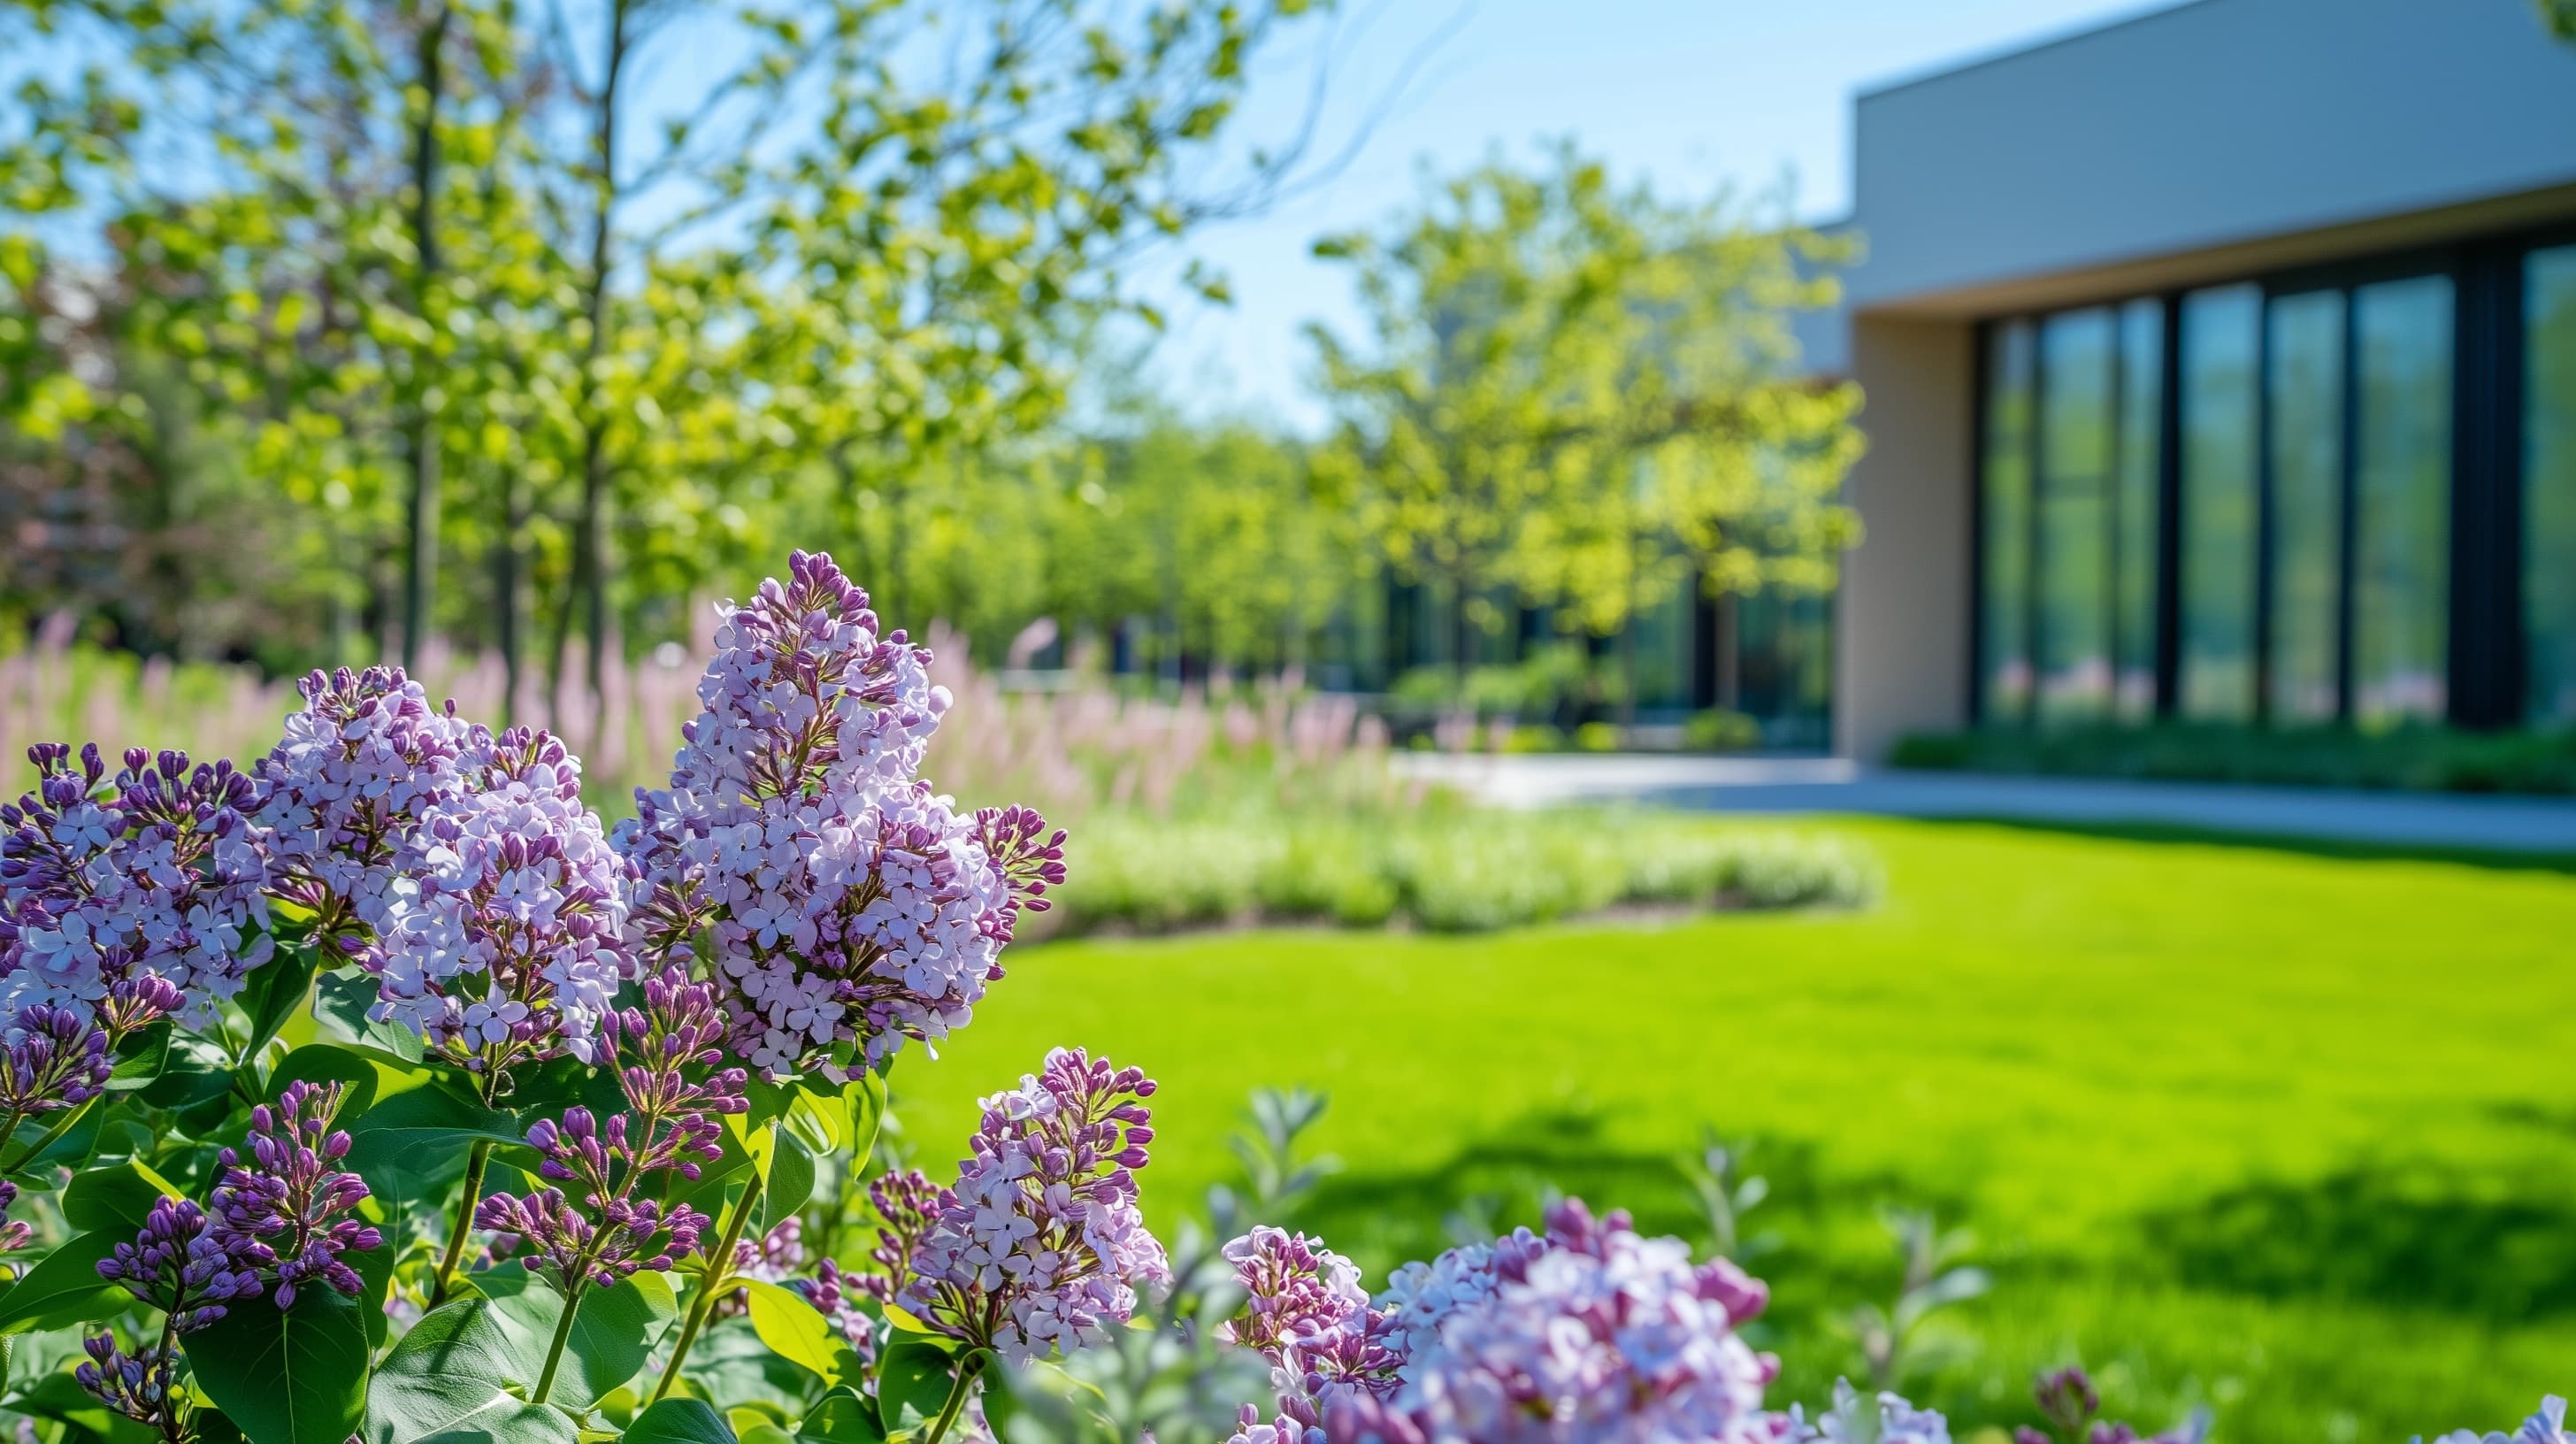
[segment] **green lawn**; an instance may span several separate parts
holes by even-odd
[[[1772,1280],[1786,1397],[1816,1397],[1852,1356],[1830,1321],[1895,1278],[1877,1208],[1920,1203],[1976,1230],[1997,1289],[1955,1314],[1978,1351],[1917,1387],[1967,1425],[2021,1422],[2031,1370],[2081,1357],[2114,1406],[2160,1426],[2200,1401],[2216,1409],[2222,1441],[2393,1440],[2458,1425],[2503,1426],[2576,1378],[2576,882],[2552,872],[1974,826],[1855,821],[1833,824],[1884,855],[1888,896],[1865,915],[1726,916],[1660,930],[1564,926],[1477,937],[1288,932],[1052,945],[1024,950],[975,1023],[933,1063],[909,1052],[895,1078],[904,1123],[928,1163],[954,1158],[980,1092],[1013,1080],[1054,1043],[1084,1044],[1158,1077],[1156,1160],[1143,1178],[1149,1208],[1166,1228],[1235,1167],[1223,1141],[1252,1086],[1305,1084],[1333,1094],[1320,1142],[1346,1164],[1300,1221],[1379,1270],[1442,1245],[1441,1218],[1472,1198],[1500,1198],[1507,1222],[1530,1218],[1546,1185],[1633,1209],[1649,1229],[1688,1231],[1697,1215],[1672,1160],[1707,1123],[1753,1139],[1776,1198],[1753,1217],[1786,1240],[1758,1269]]]

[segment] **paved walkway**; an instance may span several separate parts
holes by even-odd
[[[1984,818],[2096,825],[2147,824],[2254,834],[2396,845],[2576,854],[2576,798],[2505,797],[2004,776],[1876,769],[1833,758],[1735,758],[1636,754],[1495,757],[1399,754],[1398,764],[1407,774],[1456,783],[1499,805],[1524,807],[1621,797],[1718,812],[1752,814],[1846,813],[1928,818]]]

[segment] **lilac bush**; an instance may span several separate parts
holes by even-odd
[[[1068,1046],[989,1097],[953,1171],[875,1162],[891,1068],[970,1024],[1015,936],[1067,886],[1066,835],[1029,807],[962,808],[920,774],[951,703],[919,647],[825,556],[799,553],[745,603],[727,606],[666,786],[639,790],[634,819],[608,831],[584,800],[582,764],[557,737],[474,722],[393,667],[310,675],[277,743],[254,766],[39,743],[33,789],[0,812],[0,1160],[0,1336],[77,1329],[80,1347],[19,1352],[8,1401],[25,1444],[571,1443],[620,1436],[647,1444],[1020,1444],[1065,1437],[1031,1421],[1070,1409],[1081,1439],[1136,1438],[1078,1370],[1133,1353],[1184,1361],[1181,1393],[1224,1392],[1165,1444],[1583,1444],[1664,1441],[1949,1444],[1940,1414],[1844,1386],[1818,1411],[1773,1398],[1778,1362],[1749,1336],[1769,1293],[1738,1267],[1567,1199],[1530,1228],[1399,1268],[1375,1294],[1325,1241],[1261,1223],[1175,1264],[1142,1209],[1157,1086],[1144,1072]],[[2102,1419],[2089,1378],[2072,1370],[2042,1379],[2029,1444],[2135,1444],[2140,1432]],[[2563,1405],[2553,1398],[2511,1444],[2564,1444]],[[1212,1315],[1177,1307],[1211,1268],[1232,1292]],[[2197,1441],[2200,1421],[2151,1438]]]

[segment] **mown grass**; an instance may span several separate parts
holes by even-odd
[[[1815,1398],[1857,1358],[1832,1323],[1852,1303],[1891,1292],[1898,1267],[1876,1219],[1883,1204],[1925,1205],[1977,1231],[1996,1290],[1952,1315],[1976,1352],[1913,1385],[1970,1430],[2024,1420],[2030,1372],[2079,1357],[2094,1369],[2114,1410],[2159,1425],[2207,1402],[2226,1440],[2396,1440],[2466,1423],[2500,1427],[2576,1377],[2576,882],[2558,872],[1959,825],[1834,821],[1885,860],[1886,897],[1868,912],[1722,916],[1654,930],[1572,925],[1469,937],[1301,932],[1050,944],[1022,952],[974,1024],[934,1063],[909,1054],[895,1076],[904,1125],[927,1163],[952,1160],[978,1093],[1016,1077],[1052,1043],[1081,1043],[1145,1067],[1162,1082],[1147,1205],[1166,1229],[1235,1164],[1223,1144],[1249,1087],[1303,1084],[1333,1093],[1318,1141],[1345,1164],[1300,1219],[1379,1270],[1442,1246],[1444,1215],[1495,1203],[1506,1223],[1531,1218],[1549,1186],[1634,1209],[1650,1229],[1691,1231],[1697,1215],[1675,1162],[1707,1124],[1750,1139],[1776,1194],[1750,1221],[1784,1236],[1767,1259],[1786,1397]]]

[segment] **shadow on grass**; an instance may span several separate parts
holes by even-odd
[[[2490,870],[2576,876],[2576,853],[2549,853],[2326,838],[2299,834],[2254,832],[2147,822],[2094,822],[2011,816],[1960,816],[1904,819],[1934,825],[1971,825],[2108,840],[2200,847],[2217,847],[2287,853],[2337,860],[2444,863]]]
[[[2187,1207],[2148,1215],[2141,1221],[2144,1249],[2186,1285],[2271,1298],[2295,1297],[2451,1310],[2489,1322],[2524,1322],[2576,1312],[2576,1202],[2553,1197],[2472,1198],[2431,1194],[2393,1174],[2355,1169],[2300,1184],[2258,1183],[2229,1190]]]

